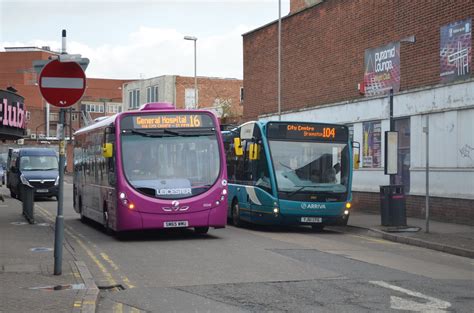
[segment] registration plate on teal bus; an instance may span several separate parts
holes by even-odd
[[[189,225],[188,221],[166,221],[168,222],[164,222],[164,227],[167,228],[184,227],[188,227]]]
[[[320,217],[301,217],[301,222],[308,223],[322,223],[322,218]]]

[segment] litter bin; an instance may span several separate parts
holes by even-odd
[[[34,219],[34,189],[33,187],[22,184],[22,190],[21,195],[23,214],[29,223],[32,224],[35,222]]]
[[[384,186],[380,186],[380,191],[381,225],[384,226],[406,226],[406,202],[403,185],[388,185]]]

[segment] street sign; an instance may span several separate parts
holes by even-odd
[[[52,105],[63,108],[71,106],[81,99],[85,91],[86,83],[86,77],[84,71],[78,63],[74,62],[69,62],[63,63],[58,60],[53,60],[45,65],[40,74],[39,79],[39,86],[41,94],[46,101]]]

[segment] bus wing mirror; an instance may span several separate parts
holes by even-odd
[[[238,138],[234,138],[234,143],[235,155],[238,156],[242,156],[243,154],[243,149],[242,147],[240,138],[236,137]]]
[[[353,141],[352,143],[353,151],[353,168],[355,169],[359,169],[360,163],[360,143],[358,142]]]
[[[249,159],[252,160],[257,160],[259,157],[259,145],[255,143],[251,143],[253,144],[250,144],[249,155]]]
[[[103,157],[106,158],[111,158],[113,155],[113,144],[111,143],[105,143],[103,146]]]

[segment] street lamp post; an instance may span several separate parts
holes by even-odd
[[[185,36],[184,39],[186,40],[190,40],[194,41],[194,98],[195,96],[194,108],[197,108],[197,77],[196,72],[197,74],[196,66],[197,68],[196,53],[196,49],[197,37],[191,36]]]

